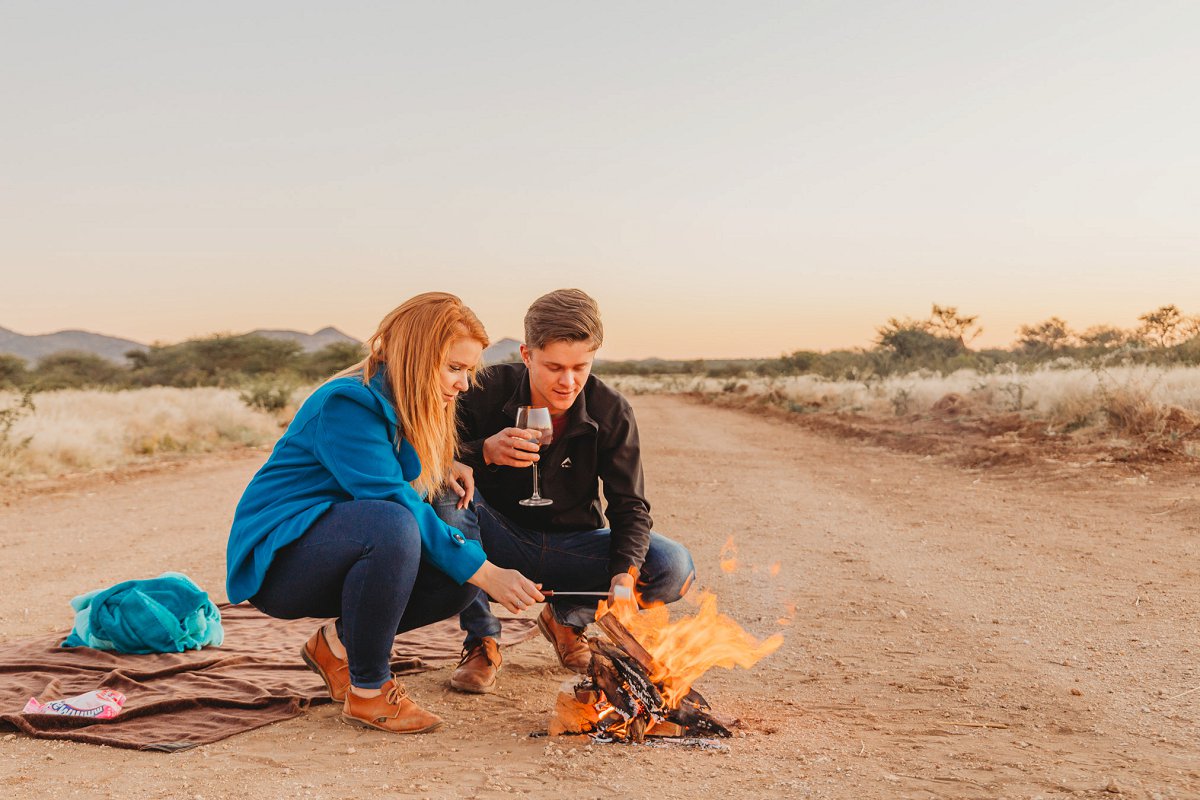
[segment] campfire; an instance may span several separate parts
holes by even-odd
[[[602,601],[597,612],[597,624],[607,639],[593,638],[590,643],[592,658],[587,679],[565,682],[560,689],[548,732],[553,735],[586,733],[598,741],[643,742],[646,737],[729,737],[739,722],[714,710],[692,686],[711,666],[748,668],[780,646],[783,638],[777,634],[760,643],[728,617],[717,612],[715,595],[704,594],[697,614],[671,623],[666,606],[655,606],[639,613],[635,603],[618,603],[611,609]]]

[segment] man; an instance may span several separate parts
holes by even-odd
[[[548,590],[607,593],[610,603],[634,590],[643,604],[678,600],[694,580],[694,565],[687,548],[652,531],[648,504],[644,496],[639,437],[633,412],[625,398],[589,373],[604,336],[596,301],[579,289],[553,291],[535,301],[526,313],[522,363],[496,365],[485,370],[478,384],[458,400],[463,443],[462,460],[474,469],[474,506],[458,510],[453,502],[439,503],[439,512],[448,523],[465,531],[477,528],[488,558],[499,566],[518,570]],[[451,679],[452,688],[480,694],[494,689],[501,660],[496,641],[501,628],[483,593],[459,617],[466,635],[463,658]],[[584,628],[593,620],[600,597],[564,597],[548,601],[537,619],[539,630],[552,643],[562,666],[585,673],[590,657]],[[523,405],[548,407],[553,427],[552,441],[542,449],[536,444],[537,431],[513,427],[517,409]],[[539,508],[520,505],[532,492],[531,465],[539,463],[540,493],[554,503]],[[602,483],[607,508],[602,515],[599,492]]]

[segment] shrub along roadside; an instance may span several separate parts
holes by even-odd
[[[1066,367],[1058,364],[1032,370],[996,370],[987,374],[965,369],[944,376],[929,371],[856,380],[827,379],[813,375],[729,378],[695,376],[616,376],[610,382],[625,394],[683,394],[721,405],[744,407],[772,407],[799,414],[815,414],[844,419],[867,418],[888,424],[917,438],[926,423],[944,423],[937,435],[948,431],[1006,431],[1014,418],[1029,430],[1065,445],[1104,442],[1136,453],[1172,453],[1187,459],[1200,458],[1200,367],[1135,365],[1106,368]]]
[[[640,361],[598,362],[594,370],[600,375],[657,376],[671,375],[730,379],[755,375],[766,377],[812,375],[831,380],[864,381],[921,372],[949,375],[965,369],[984,374],[1034,371],[1043,368],[1109,368],[1121,366],[1200,366],[1200,318],[1185,316],[1174,306],[1165,306],[1142,315],[1140,328],[1128,331],[1101,325],[1078,333],[1058,317],[1018,328],[1018,338],[1010,349],[971,350],[967,345],[981,332],[975,317],[961,315],[956,308],[934,305],[927,320],[891,319],[878,328],[873,348],[820,352],[801,349],[774,359],[678,360],[648,359]]]
[[[184,388],[211,387],[239,389],[244,402],[256,408],[277,411],[286,406],[291,393],[299,386],[318,382],[361,360],[363,352],[361,345],[345,342],[336,343],[306,354],[296,342],[253,335],[219,335],[170,345],[153,345],[147,351],[129,351],[125,367],[90,353],[70,351],[55,353],[42,358],[31,370],[20,357],[0,353],[0,388],[43,392],[67,389],[123,389],[158,386]]]
[[[969,344],[982,332],[975,316],[960,314],[956,307],[933,305],[928,319],[891,319],[878,328],[874,347],[823,352],[799,350],[771,359],[597,361],[595,372],[600,375],[681,375],[732,379],[751,375],[768,376],[814,375],[833,380],[866,380],[923,371],[946,375],[965,369],[981,373],[1031,371],[1047,365],[1102,367],[1137,365],[1200,365],[1200,319],[1183,314],[1176,306],[1164,306],[1142,315],[1136,331],[1099,326],[1078,333],[1058,317],[1018,328],[1018,338],[1010,349],[971,350]],[[122,367],[85,353],[60,353],[45,357],[32,370],[18,357],[0,354],[0,388],[28,388],[38,392],[64,388],[164,386],[183,387],[213,386],[243,389],[250,403],[271,403],[269,383],[279,395],[285,386],[319,382],[362,358],[362,346],[344,341],[307,354],[295,342],[254,335],[218,335],[127,353],[128,364]]]
[[[32,439],[31,435],[20,436],[13,433],[13,429],[20,420],[33,414],[36,409],[32,399],[32,393],[29,389],[14,398],[0,397],[0,429],[0,465],[14,457],[23,449],[29,446]]]

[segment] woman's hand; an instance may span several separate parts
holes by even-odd
[[[462,510],[472,501],[475,487],[472,468],[458,461],[454,461],[450,469],[449,487],[460,497],[455,507]]]
[[[545,597],[540,593],[541,584],[534,583],[515,570],[501,568],[486,560],[479,569],[467,582],[480,588],[494,600],[500,603],[510,612],[519,613],[535,603],[544,601]]]

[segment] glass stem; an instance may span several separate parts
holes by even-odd
[[[540,499],[538,472],[538,466],[536,462],[532,463],[533,477],[533,490],[531,499]]]

